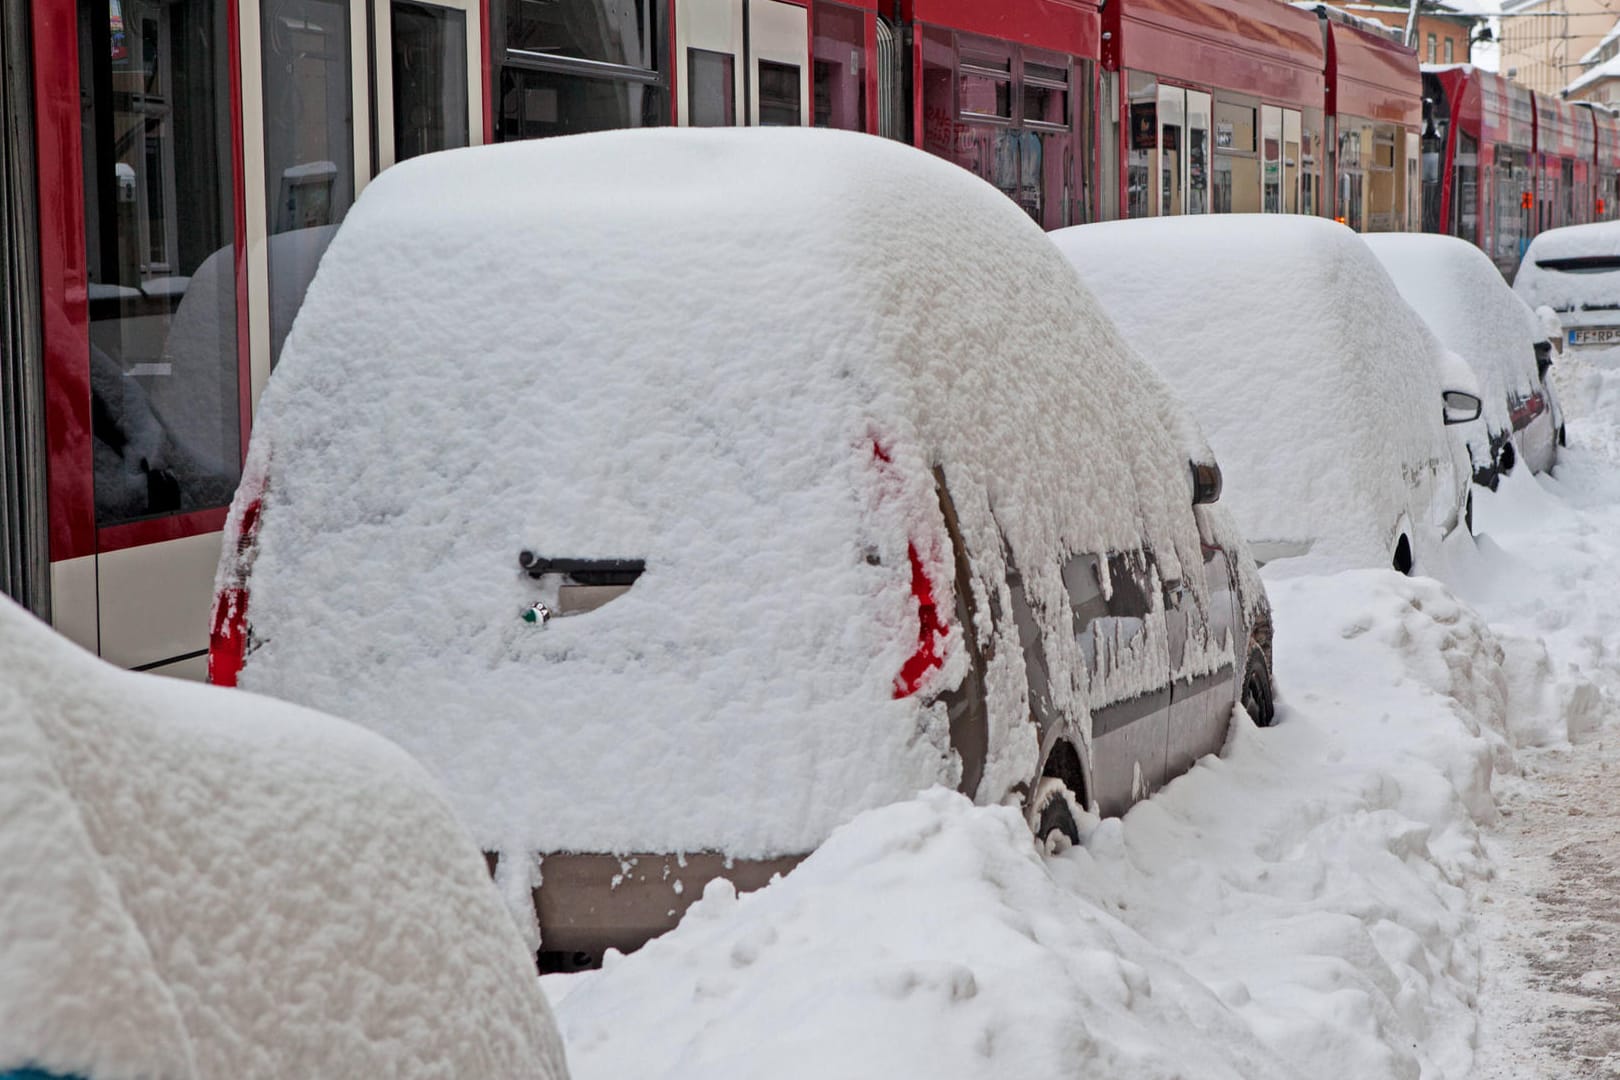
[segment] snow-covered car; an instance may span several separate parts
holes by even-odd
[[[1549,306],[1560,318],[1566,348],[1608,348],[1620,343],[1620,222],[1611,221],[1555,228],[1540,233],[1532,239],[1513,281],[1513,290],[1531,307]]]
[[[445,781],[512,904],[536,903],[544,964],[569,966],[668,929],[716,875],[750,889],[789,869],[854,814],[942,783],[985,803],[1020,802],[1042,842],[1079,835],[1075,803],[1116,814],[1221,745],[1238,701],[1262,724],[1270,720],[1270,618],[1252,561],[1216,499],[1220,477],[1201,438],[1036,226],[1000,193],[954,165],[893,143],[833,131],[677,131],[588,135],[425,156],[394,167],[368,186],[328,250],[263,398],[220,569],[210,661],[212,679],[319,706],[393,737]]]
[[[0,1014],[0,1072],[80,1078],[478,1077],[567,1078],[562,1046],[519,929],[509,920],[477,850],[430,776],[395,746],[353,725],[266,698],[115,669],[71,644],[5,597],[0,597]]]
[[[1475,482],[1494,490],[1502,474],[1510,472],[1521,457],[1534,472],[1550,471],[1556,460],[1560,423],[1554,392],[1539,369],[1538,348],[1550,356],[1541,319],[1503,280],[1494,263],[1475,246],[1457,238],[1433,234],[1379,233],[1362,236],[1406,300],[1445,346],[1465,359],[1479,382],[1489,446],[1471,447]]]
[[[1325,219],[1263,215],[1223,215],[1104,223],[1059,230],[1051,235],[1129,339],[1187,402],[1226,470],[1227,503],[1260,560],[1307,556],[1338,565],[1390,566],[1407,573],[1434,555],[1444,537],[1468,522],[1471,470],[1462,441],[1450,439],[1444,425],[1477,420],[1482,402],[1465,387],[1447,388],[1442,376],[1452,362],[1355,232]]]

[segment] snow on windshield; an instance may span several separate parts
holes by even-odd
[[[1440,425],[1439,344],[1398,293],[1356,233],[1325,220],[1254,215],[1105,223],[1062,230],[1052,235],[1129,339],[1193,409],[1228,478],[1225,500],[1250,542],[1313,542],[1313,554],[1364,566],[1387,565],[1394,545],[1393,525],[1408,508],[1407,480],[1432,473],[1438,489],[1435,506],[1412,506],[1419,561],[1432,547],[1430,524],[1458,490],[1449,445]]]
[[[25,1065],[86,1077],[281,1077],[311,1070],[331,1076],[517,1076],[556,1080],[566,1076],[557,1036],[517,930],[509,920],[468,837],[420,766],[368,731],[266,698],[115,670],[66,642],[6,598],[0,601],[0,978],[0,1070]]]
[[[1008,611],[1003,558],[1013,552],[1050,641],[1054,694],[1083,717],[1086,687],[1057,553],[1153,548],[1162,574],[1204,589],[1186,453],[1195,440],[1165,407],[1159,380],[1131,354],[1072,271],[1010,200],[958,168],[894,143],[830,131],[627,131],[431,155],[393,167],[367,188],[327,253],[262,403],[248,472],[270,470],[250,617],[263,647],[249,659],[240,684],[319,706],[393,736],[445,780],[480,844],[503,851],[723,851],[744,857],[808,851],[851,814],[956,778],[943,709],[892,698],[894,678],[918,642],[907,545],[914,543],[948,614],[953,575],[932,467],[941,463],[974,564],[977,611]],[[645,574],[600,610],[536,629],[519,615],[539,595],[516,561],[525,548],[545,557],[644,560]],[[1019,645],[1000,640],[988,679],[993,751],[979,794],[999,801],[1035,764]],[[952,636],[939,685],[960,679],[968,657]]]

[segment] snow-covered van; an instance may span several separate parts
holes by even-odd
[[[1504,281],[1494,264],[1479,248],[1458,238],[1434,234],[1376,233],[1362,236],[1402,295],[1444,345],[1465,359],[1480,384],[1489,445],[1473,447],[1474,481],[1495,490],[1501,474],[1511,471],[1521,456],[1533,472],[1549,471],[1555,463],[1562,418],[1551,385],[1542,379],[1551,356],[1541,320]]]
[[[1052,235],[1128,338],[1184,398],[1225,468],[1229,508],[1261,561],[1291,557],[1326,566],[1391,566],[1406,573],[1433,556],[1444,538],[1468,520],[1471,468],[1463,441],[1448,436],[1446,424],[1475,422],[1482,407],[1470,371],[1448,354],[1402,297],[1369,249],[1353,231],[1326,219],[1276,215],[1222,215],[1109,223],[1062,229]]]
[[[1513,281],[1513,290],[1533,308],[1548,305],[1561,319],[1565,348],[1609,348],[1620,344],[1620,222],[1609,221],[1556,228],[1540,233],[1531,241]]]
[[[263,398],[219,573],[211,677],[322,708],[388,734],[442,778],[519,912],[537,904],[543,962],[564,965],[663,931],[716,875],[750,889],[789,869],[853,814],[947,784],[984,803],[1020,802],[1043,841],[1079,835],[1074,803],[1115,814],[1220,746],[1239,700],[1262,723],[1270,718],[1269,620],[1252,561],[1218,505],[1219,475],[1200,437],[1041,232],[1009,199],[960,168],[890,141],[820,130],[610,132],[428,155],[393,167],[368,186],[328,250]]]
[[[425,769],[387,741],[353,725],[263,697],[115,669],[67,641],[11,600],[0,598],[0,1076],[122,1080],[126,1078],[275,1080],[300,1076],[401,1078],[486,1077],[567,1080],[563,1046],[518,928],[510,922],[468,835]]]

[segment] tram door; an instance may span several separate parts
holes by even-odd
[[[675,23],[676,50],[677,122],[684,126],[810,126],[813,101],[810,92],[809,29],[807,8],[780,0],[677,0]]]
[[[1159,143],[1158,191],[1159,213],[1163,216],[1207,213],[1210,209],[1210,126],[1212,99],[1209,93],[1161,85],[1158,96],[1158,127]]]
[[[282,346],[321,256],[346,213],[375,171],[419,154],[483,142],[480,8],[476,0],[323,0],[241,0],[241,52],[244,84],[260,91],[243,94],[250,341],[253,398],[255,403]]]

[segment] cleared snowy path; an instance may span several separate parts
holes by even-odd
[[[1464,576],[1460,591],[1491,621],[1517,673],[1543,665],[1554,677],[1541,709],[1514,717],[1520,736],[1544,748],[1520,747],[1518,777],[1498,777],[1496,789],[1504,825],[1488,842],[1499,872],[1477,897],[1486,940],[1487,974],[1477,1071],[1478,1080],[1589,1078],[1620,1075],[1620,375],[1613,357],[1591,364],[1565,360],[1558,368],[1575,449],[1546,492],[1518,484],[1480,506],[1485,573]]]

